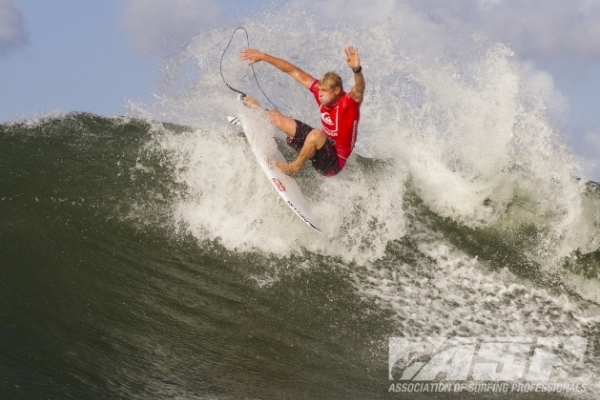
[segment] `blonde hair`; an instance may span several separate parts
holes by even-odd
[[[337,72],[333,71],[329,71],[324,74],[322,78],[318,81],[319,85],[322,85],[326,86],[331,89],[334,89],[338,87],[343,91],[343,86],[342,79]]]

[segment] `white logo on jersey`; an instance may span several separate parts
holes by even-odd
[[[321,117],[324,122],[330,125],[333,125],[333,121],[332,121],[330,116],[329,113],[321,113]]]

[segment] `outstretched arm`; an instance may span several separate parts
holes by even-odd
[[[248,61],[248,66],[260,61],[266,62],[272,65],[291,76],[302,85],[308,89],[310,86],[314,78],[310,75],[292,64],[286,61],[254,49],[243,49],[240,54],[240,60],[244,61]]]
[[[344,51],[346,56],[347,65],[354,71],[354,75],[355,85],[351,88],[350,94],[358,103],[362,102],[364,97],[364,93],[366,86],[360,62],[360,58],[358,52],[356,48],[352,46],[348,46]]]

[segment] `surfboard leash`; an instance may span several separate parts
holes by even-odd
[[[224,77],[223,72],[222,65],[223,59],[235,35],[238,30],[242,30],[245,32],[247,44],[247,47],[250,48],[249,37],[247,30],[243,27],[237,27],[233,32],[229,41],[221,57],[220,62],[220,74],[223,81],[228,88],[233,91],[241,95],[242,100],[247,94],[235,88],[228,84]],[[257,77],[253,64],[251,66],[253,73],[253,75],[259,89],[264,96],[275,109],[279,109],[269,98],[265,93],[262,88]]]

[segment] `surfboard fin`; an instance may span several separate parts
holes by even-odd
[[[241,125],[241,121],[236,117],[228,116],[227,119],[232,125],[240,126]]]

